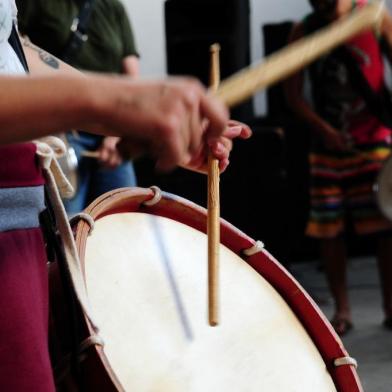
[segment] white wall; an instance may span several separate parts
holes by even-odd
[[[310,8],[307,0],[251,0],[251,53],[253,62],[261,59],[263,51],[263,48],[261,32],[261,26],[267,23],[279,22],[287,20],[300,20],[305,14],[309,12]],[[254,102],[255,110],[256,114],[263,114],[265,111],[265,94],[261,93],[256,96]]]
[[[145,76],[162,76],[166,74],[165,42],[164,21],[164,0],[123,0],[130,16],[141,56],[141,73]],[[296,20],[301,18],[309,11],[308,0],[250,0],[251,8],[251,53],[253,62],[260,59],[262,55],[261,26],[268,22],[277,22],[287,20]],[[255,105],[257,113],[263,113],[265,109],[264,94],[259,94],[255,100]],[[392,0],[385,1],[392,10]]]
[[[164,19],[164,4],[165,0],[122,0],[127,10],[130,17],[139,51],[141,55],[141,74],[147,76],[162,76],[166,74],[165,40]]]

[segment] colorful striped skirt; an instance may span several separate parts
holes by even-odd
[[[333,238],[346,231],[348,225],[354,228],[356,233],[362,235],[375,233],[391,229],[392,225],[379,211],[373,189],[378,174],[384,163],[391,153],[391,147],[388,140],[357,145],[353,151],[343,153],[324,151],[310,153],[310,166],[311,182],[310,197],[311,201],[310,216],[306,232],[310,236],[318,238]]]

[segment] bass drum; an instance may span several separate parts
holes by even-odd
[[[283,267],[265,250],[257,246],[253,240],[225,221],[221,222],[220,270],[220,326],[212,328],[207,323],[207,257],[206,210],[184,199],[152,189],[128,188],[104,194],[85,210],[95,220],[95,226],[89,236],[90,225],[83,220],[76,227],[76,243],[82,261],[88,293],[95,317],[100,327],[99,337],[95,335],[84,316],[77,322],[78,338],[78,377],[71,382],[66,364],[69,358],[64,349],[69,336],[58,336],[56,341],[61,343],[54,355],[54,366],[62,386],[74,384],[71,388],[92,391],[168,391],[172,392],[243,391],[353,392],[362,390],[353,363],[330,324],[309,296]],[[64,310],[57,297],[52,297],[52,326],[59,335],[66,322]],[[58,274],[54,271],[51,278],[52,286],[58,283]]]
[[[382,213],[388,220],[392,221],[392,157],[389,157],[385,162],[382,168],[379,173],[377,180],[374,186],[374,190],[375,192],[378,205]]]

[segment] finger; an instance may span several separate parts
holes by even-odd
[[[218,138],[210,138],[207,142],[208,146],[211,148],[212,148],[217,144],[223,144],[224,147],[230,151],[232,150],[233,144],[233,140],[230,138],[224,137],[222,136]]]
[[[108,150],[104,148],[100,148],[98,151],[99,154],[98,159],[101,163],[105,164],[105,162],[107,162],[109,158],[109,154]]]
[[[247,139],[252,136],[252,132],[251,128],[247,125],[238,121],[230,119],[227,125],[227,129],[225,130],[225,136],[229,137],[231,136],[226,135],[226,134],[230,129],[233,132],[237,133],[234,137],[239,137],[243,139]]]
[[[219,162],[219,168],[221,173],[223,173],[229,165],[229,159],[224,159],[220,161]]]
[[[161,144],[153,149],[153,155],[156,160],[156,170],[164,172],[170,171],[179,165],[185,165],[191,160],[191,156],[178,139],[175,135],[171,135],[169,139],[165,143]]]
[[[212,147],[211,148],[211,152],[216,159],[221,160],[228,159],[228,158],[230,154],[231,148],[227,148],[223,143],[219,142]]]
[[[204,134],[204,130],[200,116],[199,109],[198,107],[193,107],[190,117],[190,134],[188,151],[191,156],[200,151],[200,148],[202,144],[202,135]]]
[[[163,120],[159,126],[159,132],[156,139],[152,140],[150,152],[156,161],[156,166],[158,170],[163,171],[171,170],[176,165],[187,159],[188,151],[188,145],[187,136],[189,124],[184,124],[184,120],[189,121],[186,115],[184,119],[184,112],[177,107],[175,111],[170,114]]]
[[[213,97],[209,95],[201,95],[200,105],[201,115],[209,120],[207,131],[208,136],[216,137],[221,135],[226,129],[226,126],[229,120],[229,115],[228,110],[220,101]]]
[[[109,162],[109,166],[114,169],[115,168],[120,164],[120,160],[119,156],[115,151],[110,157]]]
[[[208,156],[208,150],[206,145],[201,144],[198,150],[194,152],[195,153],[191,156],[191,160],[189,162],[190,165],[197,167],[202,165],[207,162]]]

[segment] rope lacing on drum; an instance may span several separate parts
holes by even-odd
[[[88,235],[91,235],[92,231],[94,230],[95,224],[94,218],[90,215],[86,213],[82,212],[81,212],[72,216],[69,220],[71,227],[75,225],[81,220],[85,221],[89,226],[89,230]]]
[[[72,190],[72,187],[66,179],[56,159],[63,148],[65,152],[65,147],[63,141],[53,137],[45,139],[45,143],[41,140],[35,142],[37,149],[37,154],[41,168],[45,177],[48,194],[52,206],[59,232],[61,236],[67,266],[76,296],[85,314],[89,320],[94,331],[98,333],[98,328],[93,318],[90,304],[88,299],[87,292],[81,269],[81,265],[72,232],[64,206],[60,197],[66,195],[68,190]]]
[[[355,368],[359,367],[357,362],[354,358],[347,356],[345,357],[338,358],[334,360],[334,365],[335,367],[346,366],[352,366]]]
[[[154,195],[151,199],[144,202],[142,203],[147,206],[152,206],[158,204],[162,198],[162,192],[159,187],[155,186],[151,186],[150,188],[154,193]]]
[[[41,160],[44,159],[48,160],[47,164],[51,171],[58,189],[60,193],[61,197],[66,198],[72,197],[74,190],[58,163],[57,159],[61,157],[66,153],[67,149],[63,141],[56,137],[52,136],[48,136],[34,142],[37,147],[37,153],[41,158]]]
[[[105,344],[104,341],[101,336],[97,335],[91,335],[82,342],[79,346],[79,355],[83,354],[86,350],[92,346],[97,346],[104,347]]]
[[[263,242],[261,241],[257,241],[251,248],[247,249],[246,249],[242,252],[247,256],[252,256],[258,253],[262,252],[265,246]]]

